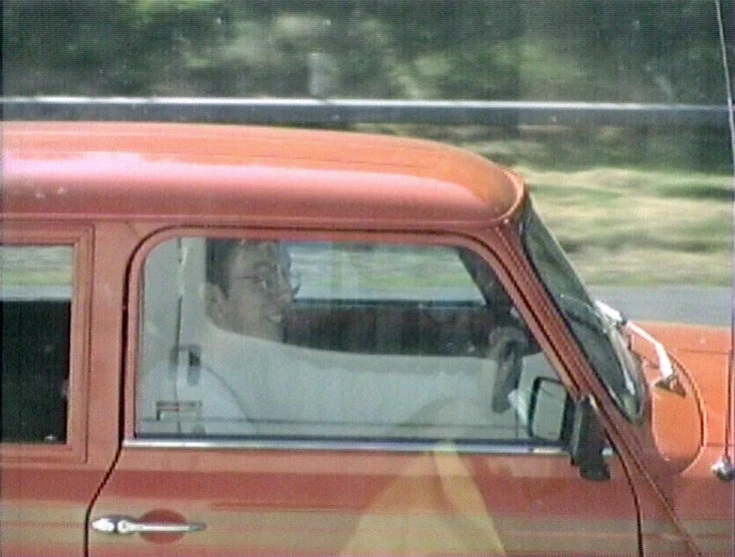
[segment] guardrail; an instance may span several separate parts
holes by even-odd
[[[205,122],[267,124],[301,124],[337,126],[355,123],[416,123],[446,125],[552,125],[587,127],[613,126],[659,128],[728,128],[728,105],[657,104],[565,102],[487,101],[456,100],[452,101],[329,99],[194,98],[172,97],[2,97],[3,120],[96,120]]]

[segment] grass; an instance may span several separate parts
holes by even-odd
[[[670,285],[729,286],[732,280],[733,241],[733,172],[727,133],[700,131],[674,131],[666,133],[649,130],[617,128],[577,129],[557,127],[522,127],[512,128],[417,126],[364,126],[365,131],[417,136],[455,144],[518,171],[528,183],[537,208],[568,254],[577,271],[587,283],[595,285],[640,286]]]
[[[588,283],[599,285],[628,285],[687,284],[714,286],[730,285],[732,269],[732,233],[733,217],[731,200],[723,196],[691,195],[691,183],[698,182],[704,190],[727,191],[732,178],[700,173],[684,174],[614,168],[598,168],[593,170],[572,172],[546,171],[525,166],[516,168],[527,180],[538,208],[568,254],[578,271]]]

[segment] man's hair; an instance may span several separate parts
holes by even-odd
[[[241,244],[241,240],[231,239],[208,238],[206,242],[206,281],[209,283],[219,287],[225,295],[229,295],[229,276],[230,262],[237,249]]]

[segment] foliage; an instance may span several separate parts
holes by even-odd
[[[9,0],[3,4],[3,94],[12,95],[283,97],[327,96],[360,98],[459,99],[724,104],[725,90],[713,0]],[[382,126],[353,126],[363,130],[430,137],[458,144],[521,171],[528,178],[539,205],[584,276],[596,283],[650,281],[727,284],[731,271],[732,229],[731,159],[726,133],[704,129],[666,134],[644,129],[494,129],[483,127]],[[735,3],[722,1],[728,38],[735,35]],[[730,55],[735,61],[735,45],[730,44]]]
[[[3,12],[3,55],[4,93],[9,95],[70,94],[131,95],[300,96],[309,95],[309,60],[312,53],[327,53],[335,65],[331,94],[344,97],[504,99],[722,103],[723,85],[713,3],[709,0],[433,0],[253,0],[240,2],[221,0],[5,0]]]

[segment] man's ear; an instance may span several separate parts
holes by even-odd
[[[206,311],[211,320],[216,324],[222,326],[226,321],[227,309],[228,307],[227,298],[219,286],[211,283],[206,283],[202,288],[201,293]]]

